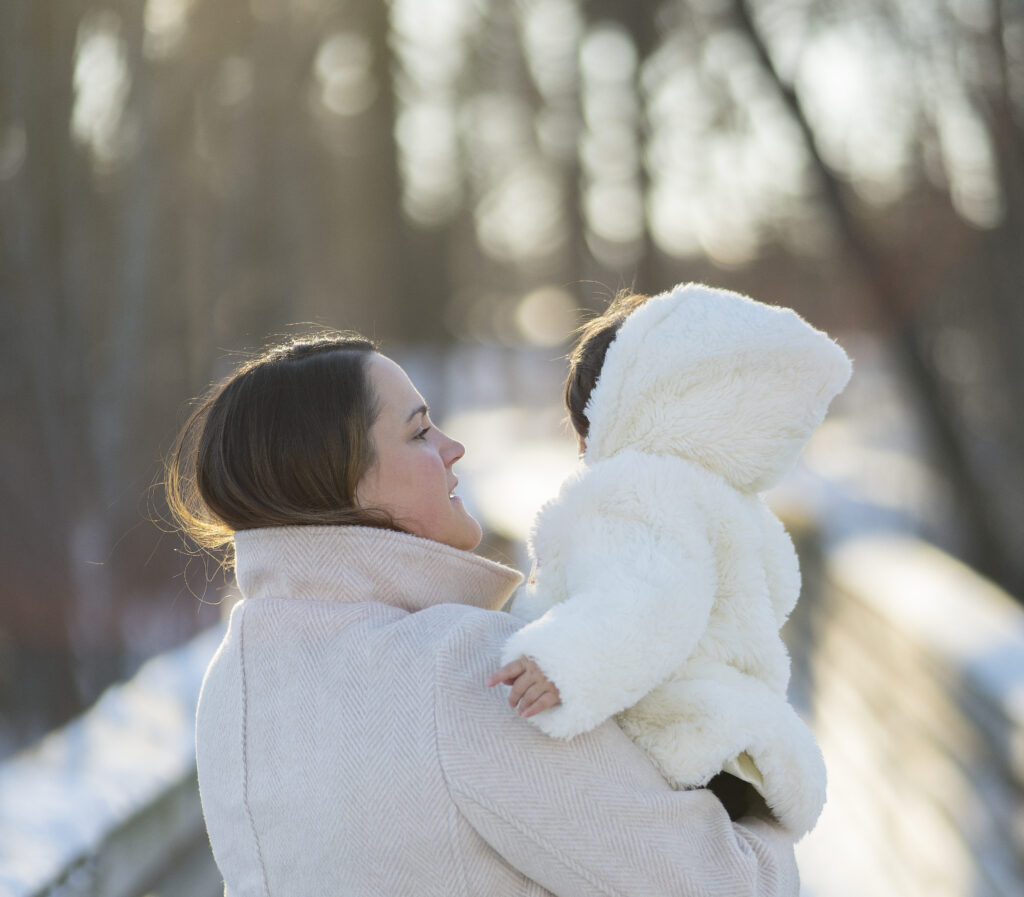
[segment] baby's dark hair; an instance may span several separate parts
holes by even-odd
[[[580,437],[586,439],[589,433],[589,421],[583,411],[599,378],[607,351],[626,318],[635,310],[646,302],[649,297],[620,289],[603,313],[587,321],[578,331],[578,341],[569,358],[569,372],[565,383],[564,400],[572,426]]]

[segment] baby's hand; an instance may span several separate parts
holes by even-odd
[[[534,660],[524,657],[506,665],[492,675],[486,683],[490,687],[500,683],[512,686],[509,700],[510,706],[514,708],[519,707],[518,713],[526,718],[561,703],[558,688],[548,680]]]

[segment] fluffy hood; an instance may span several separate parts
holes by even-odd
[[[742,491],[759,492],[771,487],[789,471],[806,441],[823,419],[832,399],[846,386],[852,367],[844,351],[825,334],[810,326],[792,310],[765,305],[736,293],[688,283],[651,299],[627,318],[608,350],[600,376],[585,410],[590,426],[585,458],[588,463],[600,462],[628,448],[651,454],[679,456],[711,470]]]

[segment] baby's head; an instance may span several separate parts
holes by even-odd
[[[600,376],[607,350],[626,318],[636,309],[647,301],[647,296],[622,290],[615,297],[604,312],[585,323],[579,330],[579,339],[570,357],[569,371],[565,386],[564,399],[571,423],[578,436],[581,453],[585,446],[585,441],[589,433],[589,421],[584,412],[592,392]]]

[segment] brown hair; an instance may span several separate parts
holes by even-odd
[[[202,398],[178,436],[166,462],[164,489],[169,510],[176,525],[202,548],[211,549],[228,545],[235,531],[285,525],[349,524],[398,529],[393,520],[381,511],[357,507],[355,487],[374,462],[369,432],[379,410],[367,374],[367,361],[377,348],[374,342],[352,332],[329,332],[274,345],[246,363]]]
[[[589,433],[589,421],[584,411],[593,389],[598,381],[607,351],[626,318],[637,308],[645,303],[649,297],[622,289],[617,293],[604,312],[588,321],[578,329],[578,341],[569,358],[569,371],[564,388],[564,399],[571,423],[578,435],[586,439]]]

